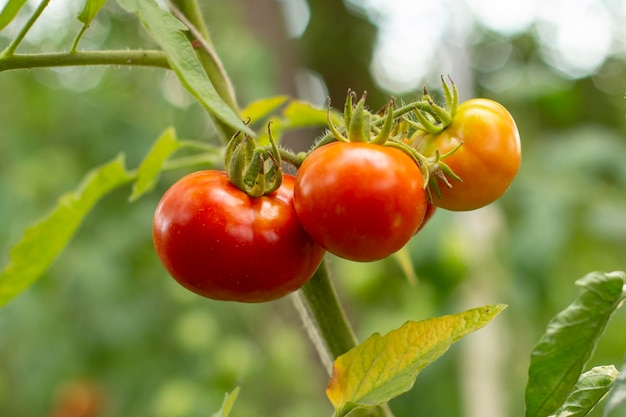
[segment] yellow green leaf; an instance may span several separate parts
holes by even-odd
[[[164,162],[180,147],[180,143],[177,138],[174,128],[170,127],[164,131],[153,145],[148,154],[141,163],[137,171],[137,178],[133,185],[132,194],[129,199],[130,202],[137,200],[140,196],[154,188],[159,177]]]
[[[335,410],[335,417],[344,416],[356,407],[369,407],[381,405],[411,389],[419,372],[444,354],[452,344],[464,336],[484,326],[503,310],[507,306],[500,304],[471,309],[461,313],[433,318],[417,322],[411,321],[383,336],[376,333],[359,345],[336,359],[326,393]]]
[[[10,251],[8,261],[0,272],[0,306],[2,306],[33,284],[36,280],[40,278],[65,248],[86,216],[97,202],[112,191],[132,181],[135,177],[125,169],[123,156],[119,156],[110,162],[89,172],[77,190],[66,194],[60,198],[57,207],[46,217],[36,224],[26,230],[21,238]]]
[[[254,123],[264,119],[282,105],[288,100],[288,96],[275,96],[254,101],[248,104],[245,109],[242,110],[242,116],[244,120],[249,120]]]
[[[236,387],[231,393],[226,393],[224,401],[220,410],[211,417],[228,417],[236,400],[240,390],[240,387]]]

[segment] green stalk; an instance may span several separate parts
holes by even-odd
[[[301,293],[304,299],[307,310],[316,326],[329,354],[333,360],[357,345],[357,339],[345,315],[331,281],[328,266],[324,260],[319,268],[305,286],[301,289]]]
[[[0,56],[0,71],[49,67],[57,67],[91,65],[136,66],[143,66],[165,68],[170,68],[166,57],[163,52],[154,50],[144,50],[134,51],[123,50],[119,51],[86,51],[66,53],[13,54]]]
[[[341,305],[331,281],[328,266],[324,260],[311,279],[295,294],[294,303],[315,346],[325,367],[330,375],[332,370],[332,364],[336,358],[356,346],[358,341]],[[365,415],[369,417],[394,417],[387,404],[369,409]]]
[[[19,45],[23,40],[30,29],[42,13],[47,6],[50,0],[43,0],[35,10],[31,17],[27,21],[15,38],[11,42],[0,55],[0,58],[5,57],[12,56],[15,52]]]

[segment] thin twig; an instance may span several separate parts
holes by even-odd
[[[12,56],[31,28],[40,16],[51,0],[43,0],[38,6],[17,35],[5,49],[1,54],[0,52],[0,58],[3,57]]]

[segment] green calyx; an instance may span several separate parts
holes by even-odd
[[[441,80],[445,101],[445,106],[439,105],[433,101],[427,88],[424,86],[422,100],[415,103],[414,112],[417,122],[407,119],[408,123],[417,130],[425,131],[432,134],[440,133],[450,124],[457,110],[459,102],[458,91],[453,80],[449,76],[450,86],[446,81],[442,75]]]
[[[246,134],[242,135],[239,131],[232,137],[227,146],[225,160],[225,167],[231,183],[251,197],[259,197],[271,193],[279,188],[282,182],[282,169],[280,152],[272,137],[269,124],[268,129],[270,145],[259,147],[254,139]]]
[[[361,142],[384,145],[391,139],[394,126],[394,122],[393,101],[386,108],[385,116],[373,115],[365,109],[365,105],[366,93],[363,94],[360,100],[354,105],[356,94],[349,90],[344,107],[344,124],[345,134],[340,131],[333,123],[330,116],[330,106],[329,104],[327,116],[329,128],[336,140],[343,142]]]

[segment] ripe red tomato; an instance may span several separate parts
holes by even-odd
[[[316,149],[304,161],[297,173],[294,192],[295,209],[302,225],[312,238],[331,253],[347,259],[359,261],[371,261],[384,258],[402,248],[416,232],[425,217],[427,198],[420,169],[410,156],[395,148],[361,142],[335,142]]]
[[[437,179],[441,195],[440,199],[433,193],[433,203],[439,207],[456,211],[473,210],[484,206],[498,199],[509,187],[519,170],[521,161],[521,146],[518,130],[512,117],[502,105],[489,99],[472,99],[460,104],[450,124],[439,134],[418,134],[414,143],[418,151],[427,156],[434,156],[437,149],[443,155],[463,143],[458,150],[443,160],[462,181],[449,180],[453,188],[448,187],[441,179]]]
[[[424,218],[417,230],[416,233],[422,230],[428,222],[434,215],[436,211],[437,207],[432,202],[428,201],[427,206],[425,212]]]
[[[263,302],[276,299],[296,290],[306,283],[319,265],[325,252],[305,232],[298,221],[293,204],[293,177],[285,174],[281,187],[271,194],[257,198],[252,198],[231,184],[225,172],[217,171],[199,171],[182,178],[165,193],[157,207],[153,223],[153,239],[158,256],[172,277],[184,287],[200,295],[213,299],[246,302]]]

